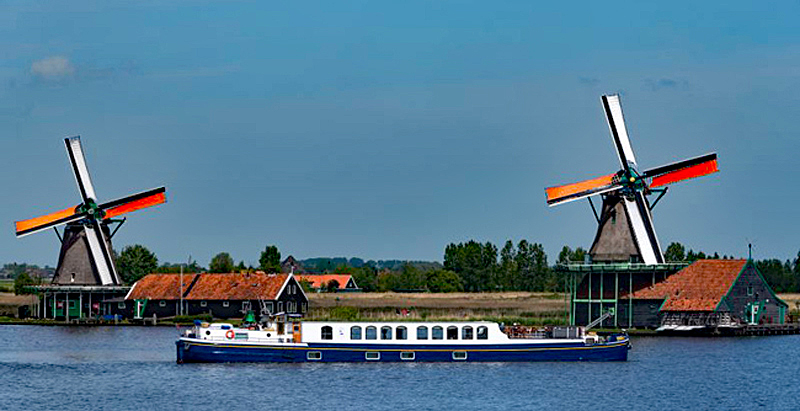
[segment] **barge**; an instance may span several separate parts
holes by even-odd
[[[225,323],[196,323],[192,328],[185,330],[176,342],[177,363],[260,362],[522,362],[545,361],[626,361],[630,343],[627,334],[600,336],[581,327],[555,327],[543,329],[515,327],[501,327],[498,323],[482,321],[448,322],[339,322],[303,321],[299,322],[277,322],[238,327]]]

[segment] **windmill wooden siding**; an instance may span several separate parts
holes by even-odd
[[[184,314],[195,315],[210,313],[214,318],[242,318],[249,310],[253,310],[256,315],[260,315],[264,304],[266,310],[265,314],[284,313],[301,315],[306,313],[308,308],[308,300],[294,276],[289,274],[267,274],[259,272],[256,273],[240,273],[220,274],[204,273],[183,275]],[[179,274],[150,274],[137,282],[125,298],[124,307],[126,317],[172,317],[179,313],[181,283]]]

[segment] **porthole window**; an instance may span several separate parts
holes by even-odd
[[[401,360],[405,360],[407,361],[414,360],[415,358],[415,352],[401,352],[400,355]]]
[[[467,358],[467,352],[463,351],[454,351],[452,354],[453,361],[454,360],[466,360]]]
[[[229,301],[223,301],[222,306],[225,307],[229,307],[230,303]]]
[[[370,361],[379,360],[380,358],[380,352],[366,352],[365,355],[366,360],[372,360]]]
[[[425,326],[418,326],[417,329],[417,339],[420,340],[427,340],[428,338],[428,328]]]
[[[466,340],[470,340],[474,338],[473,332],[473,328],[470,326],[464,326],[462,329],[462,339]]]
[[[123,302],[119,302],[118,305],[118,309],[125,309],[126,307],[125,303]]]
[[[367,326],[365,332],[365,336],[367,340],[376,340],[377,338],[377,328],[374,326]]]
[[[350,338],[353,340],[360,340],[362,335],[362,328],[359,326],[352,326],[350,331]]]
[[[384,340],[391,340],[392,338],[392,331],[391,327],[387,326],[383,326],[381,329],[381,339]]]
[[[443,328],[440,326],[434,326],[432,329],[432,339],[435,340],[442,340],[443,338]]]
[[[159,301],[159,306],[162,307],[166,307],[166,301],[162,300]]]
[[[398,326],[396,329],[396,339],[399,340],[406,340],[407,338],[407,328],[404,326]]]
[[[332,340],[333,338],[332,327],[330,326],[323,326],[321,330],[321,338],[324,340]]]
[[[485,326],[481,326],[477,328],[477,339],[482,340],[487,340],[488,338],[488,328]]]
[[[206,307],[207,305],[207,301],[201,301],[200,304],[201,307]]]
[[[458,338],[458,328],[455,326],[449,326],[447,329],[447,339],[450,340],[457,340]]]
[[[309,360],[316,361],[321,360],[322,356],[321,352],[319,351],[310,351],[308,352],[307,353],[307,359]]]

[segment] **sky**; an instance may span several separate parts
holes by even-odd
[[[597,226],[587,201],[547,208],[543,188],[616,172],[618,163],[600,103],[602,94],[619,93],[639,166],[648,168],[714,151],[718,153],[720,173],[674,185],[652,213],[662,247],[676,240],[693,249],[744,257],[751,242],[755,258],[794,258],[800,248],[798,221],[800,153],[800,5],[796,2],[617,2],[371,2],[156,1],[78,2],[3,1],[0,5],[0,150],[4,199],[0,208],[0,261],[56,265],[60,243],[51,231],[16,239],[12,223],[80,203],[62,138],[80,134],[99,202],[162,185],[167,186],[168,203],[132,214],[113,240],[116,249],[143,243],[163,262],[183,262],[190,257],[205,265],[217,252],[229,252],[235,260],[255,265],[266,244],[277,244],[284,257],[355,256],[370,259],[442,260],[446,244],[474,240],[497,244],[524,239],[543,244],[553,261],[563,245],[590,247]]]

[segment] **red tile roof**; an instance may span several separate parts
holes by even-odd
[[[698,260],[684,269],[651,287],[635,291],[631,297],[635,299],[667,299],[661,307],[661,311],[714,311],[722,299],[728,292],[748,260]],[[628,298],[627,295],[620,298]]]
[[[136,282],[125,299],[180,299],[180,274],[149,274]],[[188,291],[189,286],[198,274],[183,274],[183,292]]]
[[[266,274],[261,272],[247,274],[239,273],[232,273],[218,274],[214,273],[184,274],[184,286],[185,300],[238,300],[259,299],[272,300],[277,299],[279,292],[289,276],[288,274]],[[125,299],[178,299],[180,291],[179,274],[149,274],[136,283]]]
[[[186,298],[194,300],[238,300],[259,299],[272,300],[277,299],[279,291],[288,278],[289,274],[276,274],[254,273],[249,274],[232,273],[228,274],[202,274]]]
[[[347,274],[316,274],[312,275],[308,274],[298,275],[298,281],[305,281],[311,284],[311,288],[322,288],[332,280],[336,280],[339,284],[338,289],[344,289],[353,275]]]

